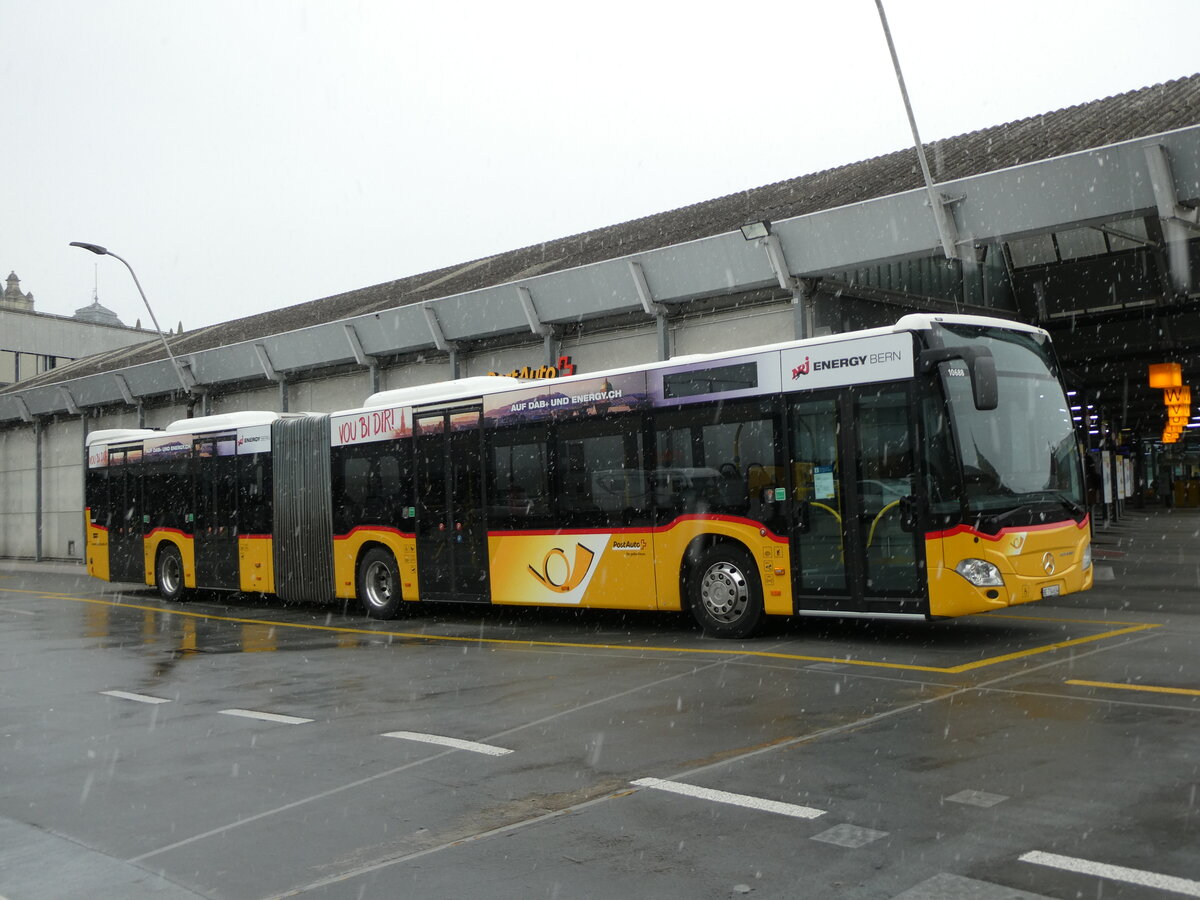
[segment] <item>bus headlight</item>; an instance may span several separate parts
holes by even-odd
[[[1084,571],[1088,570],[1092,565],[1092,547],[1089,541],[1089,543],[1085,545],[1082,556],[1081,566]]]
[[[996,566],[984,560],[975,558],[970,558],[959,561],[954,570],[976,587],[1001,587],[1004,583],[1001,574]]]

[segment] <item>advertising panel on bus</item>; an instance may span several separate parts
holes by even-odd
[[[913,339],[907,332],[785,349],[780,353],[781,375],[784,391],[809,390],[912,378],[914,371]]]
[[[500,392],[484,396],[484,421],[488,427],[532,423],[549,420],[566,421],[627,412],[647,406],[646,372],[634,372],[560,383],[540,383],[521,390]]]
[[[358,445],[378,441],[399,439],[412,436],[412,424],[409,410],[402,407],[356,411],[351,413],[332,416],[330,420],[332,446]]]

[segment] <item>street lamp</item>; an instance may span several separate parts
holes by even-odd
[[[158,333],[168,356],[175,370],[186,395],[191,396],[191,390],[186,381],[180,364],[170,348],[165,336],[160,327],[146,296],[132,267],[124,258],[102,246],[84,242],[70,242],[70,246],[79,247],[98,255],[107,255],[117,259],[124,264],[129,271],[145,305],[155,329]]]

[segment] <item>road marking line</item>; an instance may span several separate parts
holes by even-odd
[[[502,748],[497,746],[431,734],[417,733],[405,731],[383,733],[381,736],[416,741],[424,743],[433,744],[489,755],[500,756],[515,752],[510,749]]]
[[[2,611],[29,616],[37,616],[38,613],[31,611],[24,610],[13,608],[7,608]],[[0,900],[4,900],[4,898],[0,898]]]
[[[459,635],[447,635],[332,626],[228,616],[169,609],[161,607],[102,600],[66,594],[53,594],[41,591],[0,588],[3,593],[35,594],[43,599],[63,600],[205,620],[264,625],[294,629],[370,636],[378,638],[398,638],[428,643],[453,642],[516,647],[520,649],[555,648],[667,654],[680,656],[695,655],[828,663],[860,667],[947,674],[960,674],[988,666],[1146,630],[1161,628],[1160,624],[1136,624],[1114,630],[949,667],[920,665],[841,657],[826,657],[766,651],[748,650],[744,646],[725,649],[669,646],[629,645],[493,638]],[[998,618],[995,613],[981,614]]]
[[[103,695],[150,704],[159,704],[172,702],[171,700],[152,696],[118,690],[111,690],[99,692]]]
[[[284,724],[298,724],[311,723],[313,719],[242,709],[228,709],[219,711],[221,714],[265,721]]]
[[[794,804],[738,794],[655,778],[644,778],[630,782],[636,786],[650,788],[706,800],[799,818],[812,819],[824,815],[826,811]]]
[[[1051,867],[1067,871],[1129,883],[1196,897],[1200,897],[1200,882],[1147,871],[1112,865],[1039,851],[1032,851],[1019,857],[1020,861]]]
[[[1126,683],[1116,683],[1082,680],[1067,680],[1066,683],[1070,685],[1084,686],[1125,690],[1163,693],[1196,696],[1200,696],[1200,690],[1146,685],[1137,685]]]

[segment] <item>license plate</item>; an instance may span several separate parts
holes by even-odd
[[[1041,593],[1042,599],[1061,595],[1061,585],[1050,585],[1042,589]]]

